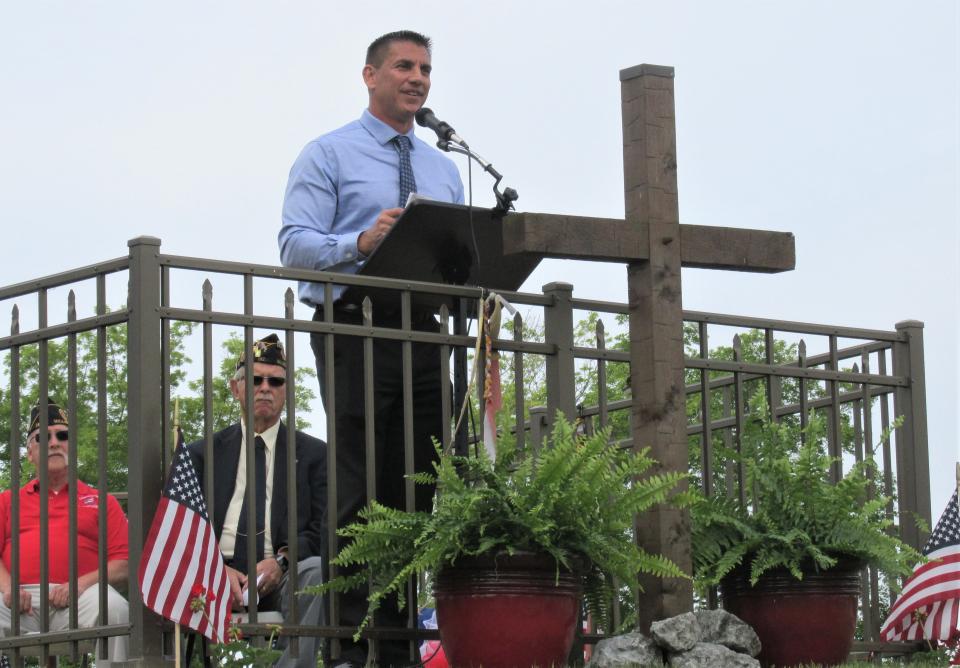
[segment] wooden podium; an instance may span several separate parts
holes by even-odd
[[[504,221],[490,209],[431,201],[420,201],[409,205],[358,273],[362,276],[372,276],[440,284],[477,286],[493,290],[516,291],[538,265],[542,255],[534,252],[504,253]],[[359,303],[368,295],[374,305],[374,310],[399,310],[400,299],[398,291],[364,286],[351,286],[341,298],[346,302]],[[460,306],[453,297],[419,292],[413,292],[412,301],[415,308],[435,310],[445,303],[452,312],[460,311]]]
[[[504,220],[489,209],[432,201],[421,201],[410,204],[358,273],[362,276],[373,276],[436,284],[476,286],[492,290],[516,291],[538,265],[542,255],[535,252],[504,253]],[[413,309],[436,311],[445,303],[453,317],[453,334],[460,335],[468,333],[467,320],[477,309],[475,300],[414,290],[410,295]],[[375,312],[398,312],[400,308],[400,290],[367,286],[350,286],[340,298],[347,303],[359,303],[366,297],[370,298]],[[455,407],[462,406],[467,390],[467,357],[465,347],[455,347],[453,356],[453,394]],[[454,437],[455,449],[459,454],[467,454],[467,434],[461,428]]]

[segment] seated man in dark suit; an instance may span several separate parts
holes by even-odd
[[[227,567],[234,609],[242,608],[248,585],[257,589],[258,610],[280,609],[286,622],[307,625],[323,623],[323,608],[320,596],[302,595],[298,597],[299,619],[290,619],[288,613],[292,596],[305,587],[322,583],[322,524],[326,507],[326,447],[324,442],[301,432],[296,431],[297,536],[288,537],[287,426],[279,420],[285,404],[286,360],[282,345],[275,333],[253,344],[254,407],[252,421],[245,416],[245,354],[241,354],[229,389],[241,406],[242,421],[214,434],[214,499],[208,501],[213,524]],[[252,422],[256,446],[256,523],[257,583],[248,583],[246,486],[247,482],[246,432]],[[298,660],[291,658],[286,637],[280,637],[285,652],[277,665],[315,667],[319,641],[317,637],[301,637]],[[201,441],[188,445],[201,485],[204,479],[205,444]],[[296,540],[299,578],[295,585],[287,580],[288,546]]]

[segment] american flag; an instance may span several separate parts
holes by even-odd
[[[210,522],[198,477],[180,432],[173,463],[145,544],[139,570],[140,589],[145,605],[163,617],[195,630],[216,642],[225,642],[230,612],[229,583],[217,540]],[[202,594],[204,604],[199,611],[191,607],[191,599],[195,599]]]
[[[939,640],[946,642],[956,638],[960,608],[960,519],[957,496],[955,491],[922,552],[930,561],[918,566],[906,583],[881,630],[881,637],[884,641]]]

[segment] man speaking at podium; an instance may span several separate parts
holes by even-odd
[[[278,240],[283,266],[349,273],[356,273],[398,219],[412,192],[439,201],[463,203],[463,184],[453,162],[414,135],[414,115],[425,103],[431,86],[431,41],[413,31],[398,31],[381,36],[369,45],[362,73],[370,103],[359,119],[309,142],[291,168]],[[335,397],[334,419],[336,427],[337,527],[351,523],[366,504],[366,480],[362,338],[343,335],[335,336],[334,385],[327,388],[323,334],[311,334],[324,406]],[[374,392],[377,500],[389,506],[404,508],[404,457],[401,343],[374,339]],[[441,383],[439,347],[413,344],[413,397],[415,469],[428,471],[434,456],[431,437],[441,435]],[[300,282],[299,299],[316,308],[314,320],[321,321],[330,308],[337,323],[362,324],[359,305],[342,302],[343,286],[333,286],[332,303],[324,303],[324,284]],[[340,624],[357,627],[366,612],[366,590],[341,595]],[[378,666],[401,666],[411,663],[408,641],[381,641]],[[366,664],[367,644],[343,639],[339,659],[333,658],[332,666]],[[381,626],[405,626],[406,615],[397,611],[395,601],[384,603],[375,623]],[[413,329],[438,332],[439,325],[431,312],[413,312]],[[400,327],[400,313],[374,309],[375,326]],[[417,485],[416,509],[429,511],[433,490]]]

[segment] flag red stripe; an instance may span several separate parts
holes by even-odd
[[[165,498],[161,498],[148,534],[147,541],[144,547],[140,564],[139,573],[139,579],[141,586],[141,591],[145,602],[149,601],[149,592],[155,572],[155,567],[149,567],[150,555],[154,554],[160,527],[163,518],[167,511],[169,501]]]
[[[933,562],[924,564],[917,569],[904,586],[902,593],[909,593],[914,589],[921,586],[926,578],[930,576],[931,573],[935,574],[943,572],[960,572],[960,552],[958,552]]]
[[[909,592],[906,586],[891,611],[887,621],[880,633],[886,635],[895,626],[901,623],[904,617],[908,617],[918,608],[938,601],[960,596],[960,581],[957,569],[955,565],[960,559],[954,558],[926,569],[916,583],[912,581]]]
[[[924,551],[927,562],[917,566],[898,597],[881,629],[881,638],[886,641],[915,640],[949,640],[957,634],[958,614],[960,607],[960,546],[957,534],[958,510],[956,497],[951,497]],[[938,549],[927,551],[930,545],[938,545]]]
[[[168,529],[165,525],[173,522],[179,506],[175,504],[171,504],[168,499],[162,498],[158,507],[151,529],[153,542],[149,550],[145,547],[141,565],[144,569],[141,579],[141,588],[145,603],[150,607],[155,606],[159,590],[159,564],[164,560],[167,541]]]
[[[145,589],[149,588],[150,581],[152,578],[152,572],[147,568],[148,560],[148,555],[152,554],[155,545],[157,534],[156,526],[157,522],[157,517],[161,515],[164,511],[167,499],[161,498],[146,539],[138,571],[138,580],[141,585],[141,593],[145,602],[147,597]],[[144,587],[145,579],[147,587]]]
[[[222,639],[226,637],[225,621],[227,609],[223,607],[224,602],[228,600],[228,592],[224,591],[223,584],[226,580],[225,573],[216,543],[212,538],[207,543],[207,565],[205,571],[206,577],[212,584],[211,588],[217,597],[209,603],[208,614],[214,622],[213,635]],[[215,562],[220,559],[219,568]]]
[[[918,636],[921,628],[928,624],[913,620],[914,612],[921,612],[928,622],[939,609],[942,603],[954,603],[960,594],[960,589],[955,588],[945,593],[931,595],[923,598],[912,604],[897,617],[889,617],[881,632],[883,638],[890,641],[899,640],[898,636],[906,632],[910,634],[909,640],[925,638],[938,638],[942,636]]]
[[[209,526],[207,523],[203,523],[200,528],[202,533],[199,543],[201,547],[198,553],[200,557],[198,572],[203,579],[209,581],[211,575],[208,569],[211,555],[210,555]],[[211,630],[210,623],[204,616],[194,612],[196,624],[195,628],[202,634],[212,633],[216,636],[215,629]],[[212,619],[211,614],[211,607],[214,603],[207,596],[206,615]],[[215,596],[216,594],[211,586],[211,593]]]
[[[145,543],[138,574],[144,602],[149,608],[169,619],[202,633],[211,640],[224,641],[226,634],[226,620],[229,614],[229,584],[217,541],[208,520],[187,505],[167,496],[168,490],[160,501]],[[177,481],[176,494],[191,504],[197,503],[191,491],[200,489],[188,455],[183,451],[182,438],[175,457],[168,489],[173,489],[173,480]],[[189,603],[195,586],[202,586],[207,598],[206,615],[192,610]],[[205,515],[202,499],[199,505]]]
[[[183,516],[187,509],[179,504],[172,503],[167,499],[162,499],[164,511],[160,516],[160,508],[154,520],[157,532],[154,548],[150,555],[149,565],[151,582],[149,589],[145,594],[145,600],[156,612],[158,604],[163,606],[159,600],[161,594],[164,590],[162,586],[162,572],[159,565],[171,562],[171,551],[176,547],[176,541],[170,541],[172,528],[181,524]]]
[[[957,581],[955,573],[943,573],[929,579],[927,585],[922,589],[915,590],[910,596],[902,597],[891,611],[891,615],[899,615],[904,609],[915,608],[920,605],[925,605],[933,601],[954,596],[960,592],[960,582]]]
[[[217,597],[216,576],[225,569],[217,546],[210,531],[209,524],[197,515],[179,504],[170,504],[177,508],[176,519],[172,524],[174,529],[166,532],[165,548],[161,557],[163,562],[172,565],[164,572],[164,577],[155,579],[156,590],[164,592],[162,596],[156,596],[151,607],[164,616],[200,632],[212,640],[223,638],[225,626],[220,615],[215,616],[213,628],[204,618],[202,614],[193,612],[189,605],[190,594],[194,585],[199,584]],[[215,558],[210,560],[210,568],[205,568],[186,555],[212,552]],[[220,575],[220,583],[226,576]]]
[[[190,604],[191,590],[195,584],[205,582],[195,560],[184,561],[179,571],[174,590],[176,594],[172,605],[181,619],[181,623],[207,635],[209,631],[201,613],[192,611]],[[195,555],[199,549],[196,545],[203,546],[202,542],[197,540],[198,534],[202,538],[206,531],[205,524],[196,517],[196,525],[193,533],[188,540],[187,554]]]
[[[956,573],[960,573],[960,552],[957,548],[953,548],[948,552],[941,551],[942,556],[925,564],[919,565],[905,584],[901,592],[900,596],[909,595],[915,589],[923,585],[929,573],[947,571]]]
[[[174,619],[181,618],[184,602],[178,599],[184,598],[182,591],[184,586],[189,590],[194,582],[189,581],[184,585],[184,579],[190,564],[188,557],[193,552],[194,536],[196,530],[197,518],[194,513],[186,512],[177,534],[177,540],[171,555],[171,561],[172,569],[168,569],[163,579],[164,589],[166,593],[161,614],[168,618]]]
[[[938,616],[937,631],[937,637],[946,638],[950,637],[952,630],[956,628],[957,616],[957,610],[958,604],[957,599],[950,599],[945,601]]]
[[[218,566],[219,553],[216,542],[211,533],[209,524],[204,524],[204,533],[203,558],[200,571],[205,580],[210,583],[210,590],[213,596],[212,601],[208,596],[207,609],[208,620],[202,620],[202,624],[215,638],[224,638],[223,616],[217,616],[217,607],[223,597],[222,586],[217,574],[225,572],[221,558]]]
[[[196,630],[200,630],[189,605],[189,598],[192,587],[198,582],[196,564],[194,560],[190,558],[195,554],[196,550],[198,532],[202,532],[202,523],[199,517],[194,513],[190,513],[186,531],[182,536],[186,538],[181,554],[184,556],[177,560],[177,566],[169,586],[169,593],[166,604],[170,617],[180,619],[180,623]]]
[[[178,504],[177,512],[172,519],[172,524],[165,540],[163,555],[169,565],[163,572],[161,577],[157,579],[156,584],[158,588],[158,598],[157,603],[160,613],[169,616],[169,603],[172,592],[170,580],[177,574],[183,559],[182,544],[178,537],[187,530],[191,523],[193,514],[183,506]]]
[[[150,528],[147,537],[142,554],[147,555],[152,554],[157,536],[157,518],[164,513],[168,500],[162,497],[160,501]],[[147,568],[148,559],[141,558],[138,574],[138,580],[142,583],[145,577],[151,575]]]

